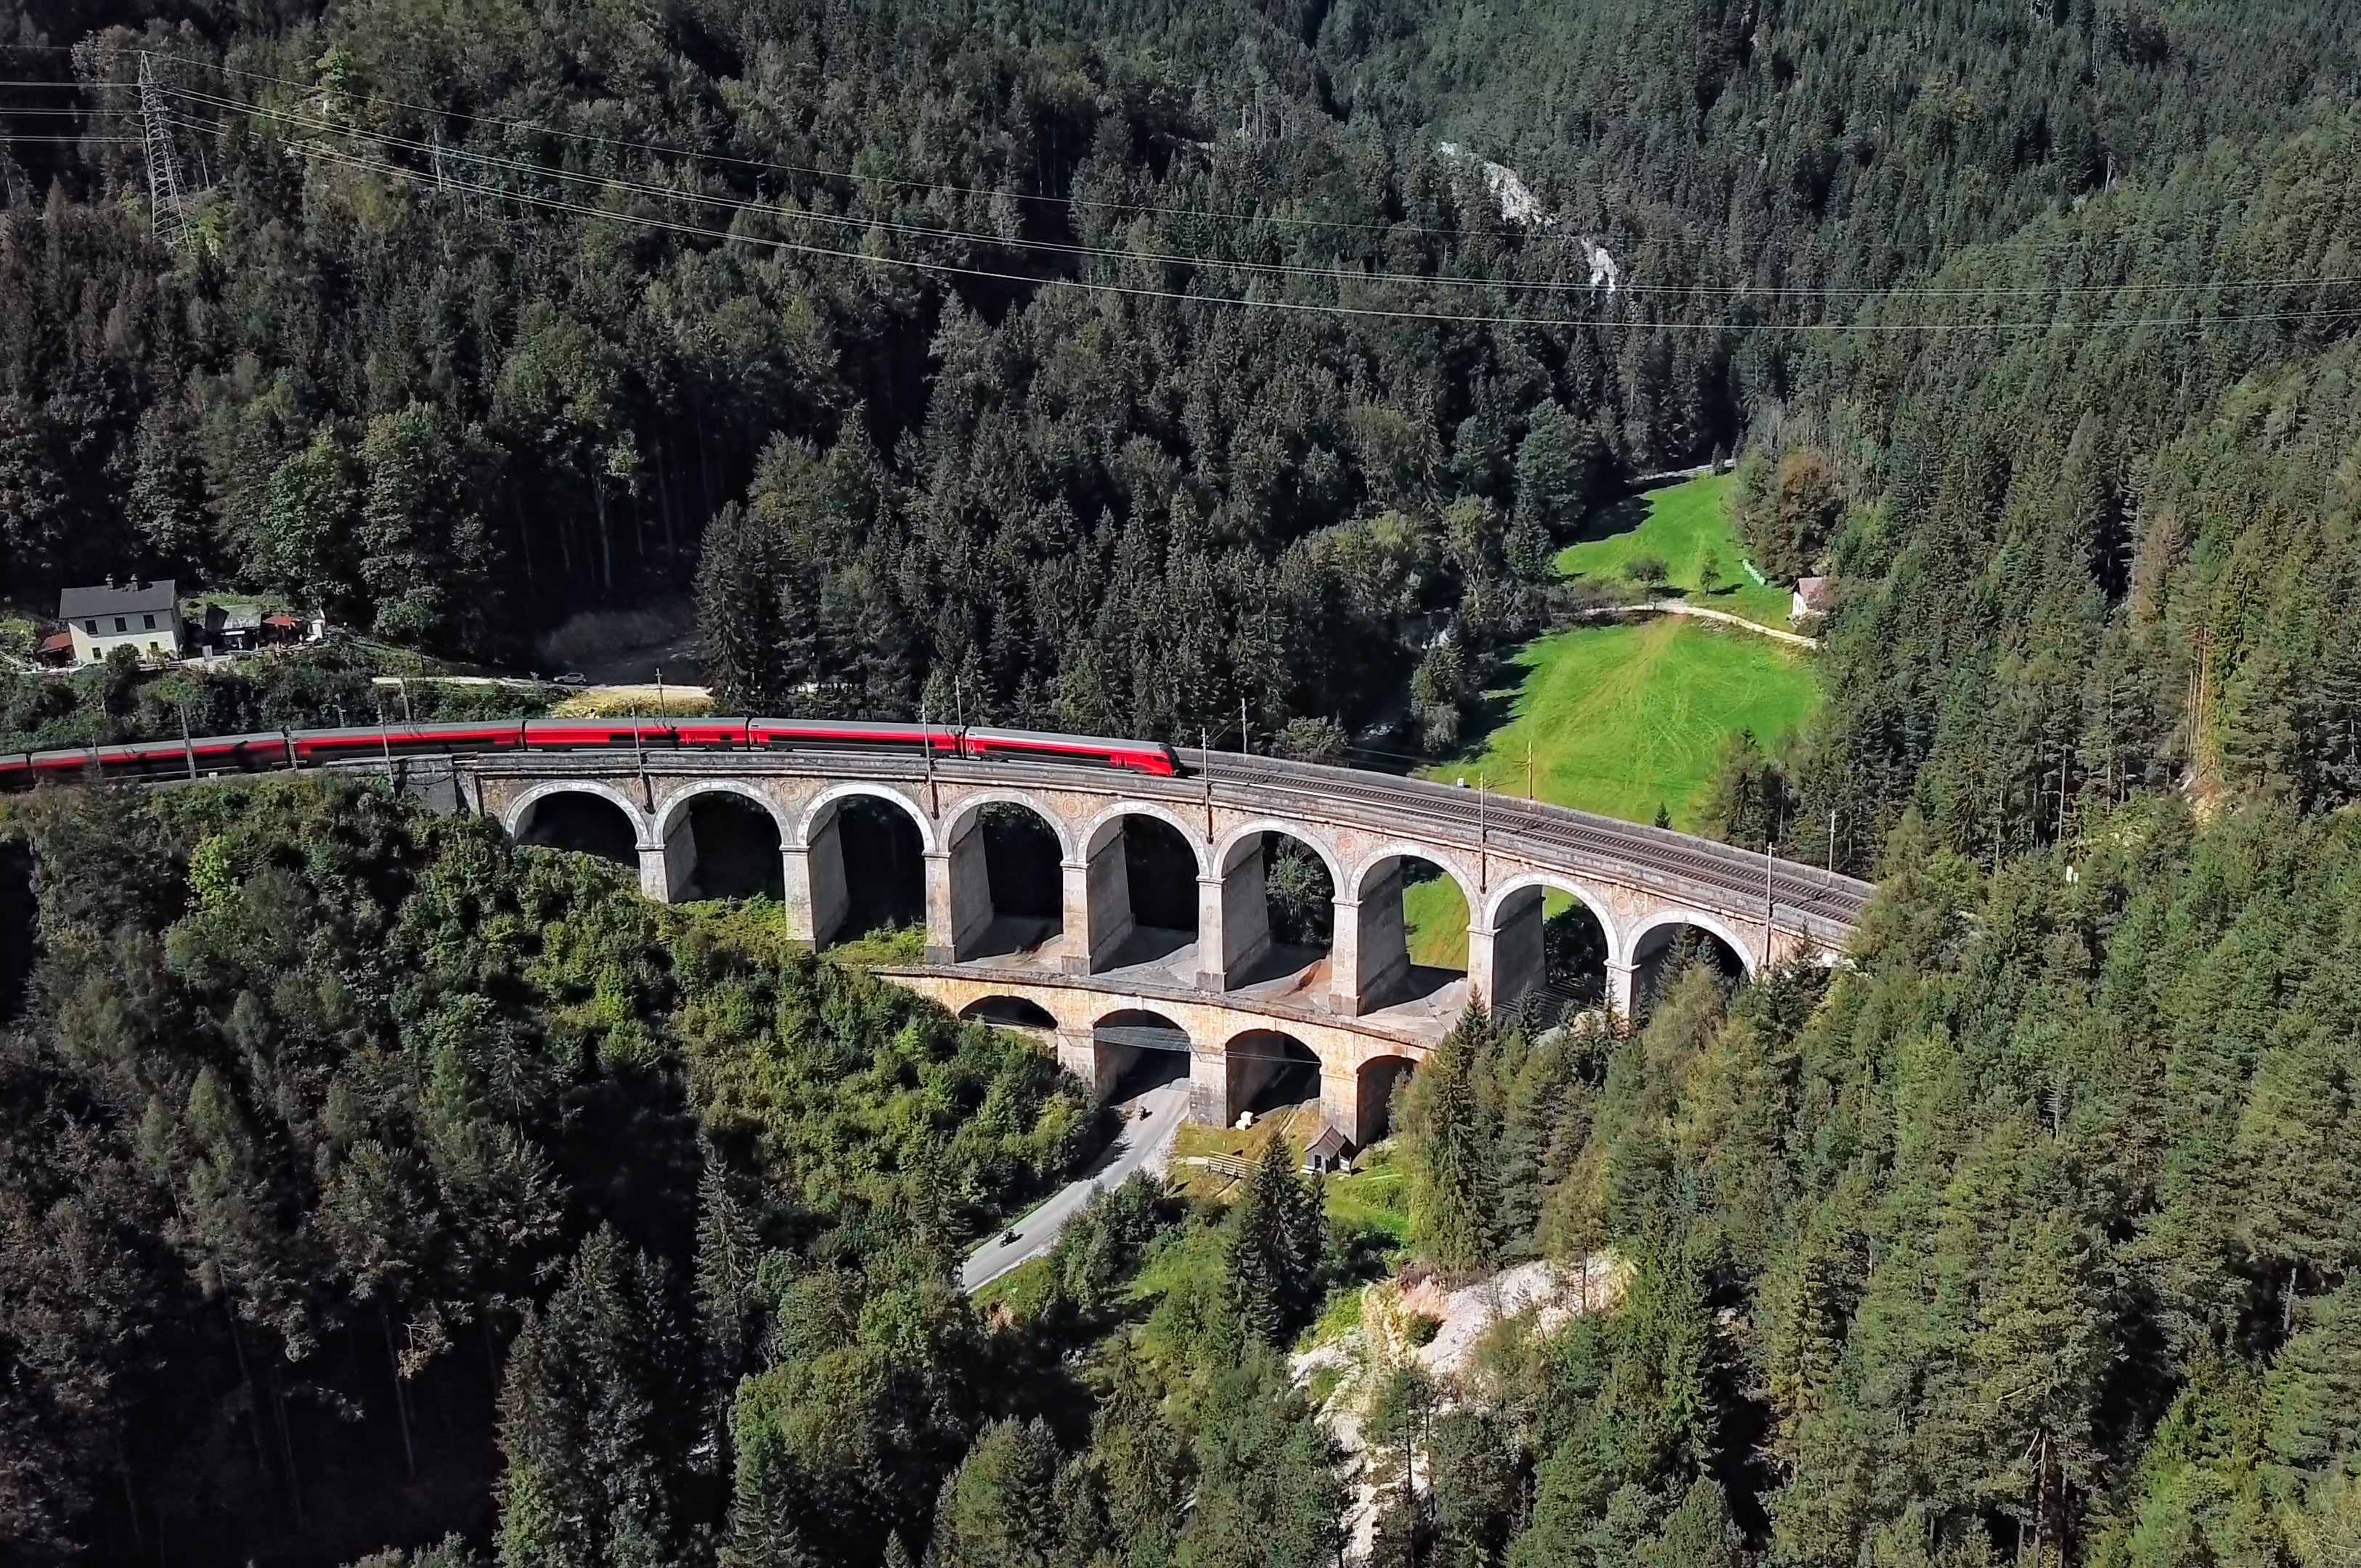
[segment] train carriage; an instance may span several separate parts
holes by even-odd
[[[1034,731],[980,728],[965,730],[963,750],[967,755],[981,761],[1041,761],[1112,767],[1170,777],[1180,771],[1172,749],[1161,743]]]
[[[749,721],[751,744],[761,750],[880,751],[924,755],[928,750],[940,757],[959,754],[960,731],[947,727],[892,722],[797,720],[757,718]]]

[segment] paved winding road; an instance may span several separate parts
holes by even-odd
[[[1112,1190],[1168,1150],[1190,1104],[1190,1080],[1185,1078],[1154,1088],[1124,1107],[1129,1117],[1093,1170],[1069,1185],[1012,1226],[1018,1239],[1004,1244],[996,1236],[965,1260],[961,1271],[961,1287],[971,1292],[1049,1250],[1066,1223],[1100,1190]],[[1145,1120],[1137,1115],[1142,1104],[1150,1112]]]

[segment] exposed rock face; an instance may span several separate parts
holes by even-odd
[[[1493,1330],[1513,1321],[1533,1334],[1547,1334],[1578,1313],[1610,1310],[1621,1299],[1632,1266],[1604,1252],[1571,1267],[1535,1260],[1454,1290],[1431,1278],[1380,1280],[1364,1288],[1359,1327],[1291,1358],[1295,1384],[1309,1388],[1326,1373],[1337,1379],[1321,1405],[1321,1418],[1354,1466],[1353,1489],[1345,1519],[1345,1563],[1366,1563],[1371,1554],[1379,1508],[1379,1481],[1370,1468],[1363,1425],[1386,1375],[1404,1365],[1419,1365],[1434,1379],[1441,1409],[1455,1404],[1478,1372],[1479,1351]],[[1411,1486],[1422,1491],[1427,1484],[1422,1456],[1412,1456]]]
[[[1447,160],[1472,168],[1478,174],[1506,220],[1543,232],[1555,232],[1560,226],[1557,218],[1547,212],[1541,200],[1514,170],[1499,163],[1476,157],[1456,142],[1441,142],[1436,148]],[[1592,236],[1574,236],[1589,269],[1589,287],[1613,296],[1621,282],[1620,266],[1607,249]]]

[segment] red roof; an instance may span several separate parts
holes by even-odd
[[[70,651],[73,645],[71,632],[57,632],[45,637],[39,646],[39,651],[44,653],[58,652]]]
[[[304,624],[299,618],[283,612],[279,612],[263,617],[263,624],[274,627],[299,629]]]

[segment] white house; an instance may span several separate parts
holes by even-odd
[[[86,664],[102,663],[117,647],[130,647],[146,659],[174,659],[181,654],[181,630],[174,581],[148,581],[136,576],[120,587],[111,576],[104,586],[67,588],[61,592],[59,613],[71,634],[75,663]]]

